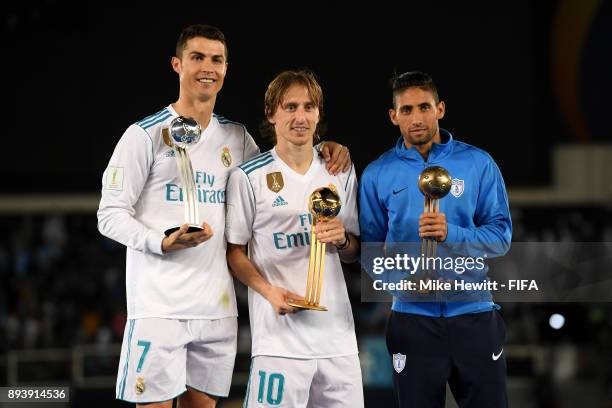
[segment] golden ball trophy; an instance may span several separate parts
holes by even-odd
[[[318,222],[332,219],[337,216],[341,208],[341,203],[339,195],[333,188],[327,187],[323,187],[317,189],[310,195],[308,205],[312,220],[310,247],[310,253],[307,278],[306,293],[303,300],[292,300],[287,303],[293,307],[318,311],[327,311],[327,308],[319,304],[322,288],[325,260],[326,244],[321,242],[317,239],[314,227]]]
[[[450,175],[447,170],[439,166],[431,166],[423,170],[420,174],[418,180],[418,185],[419,189],[424,196],[424,213],[435,213],[439,212],[439,200],[448,194],[452,185],[452,180]],[[424,280],[430,280],[435,272],[435,259],[433,259],[433,268],[429,269],[428,260],[436,257],[437,241],[435,238],[422,238],[421,252],[424,257]],[[427,290],[423,290],[422,292],[430,292]]]

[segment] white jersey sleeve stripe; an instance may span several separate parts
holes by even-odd
[[[251,166],[246,170],[244,170],[247,175],[254,171],[255,170],[265,166],[266,165],[274,161],[274,158],[271,157],[266,160],[256,165],[252,166]]]
[[[151,122],[155,121],[162,116],[165,116],[170,114],[170,112],[165,108],[159,112],[149,117],[148,117],[141,121],[137,122],[138,125],[142,127],[148,127],[148,126]]]
[[[246,172],[251,167],[257,165],[257,163],[259,163],[268,159],[271,158],[271,154],[268,152],[263,154],[259,155],[248,161],[239,166],[242,169]]]
[[[152,115],[148,116],[141,120],[135,123],[139,125],[139,126],[143,123],[147,122],[154,119],[158,117],[166,111],[168,110],[165,108],[161,110]]]
[[[172,116],[169,112],[161,116],[153,121],[142,125],[143,129],[148,129],[155,125],[164,121]]]

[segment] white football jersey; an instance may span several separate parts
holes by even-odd
[[[359,232],[356,198],[357,184],[354,168],[349,172],[333,176],[327,172],[324,161],[313,148],[314,159],[305,176],[297,173],[281,160],[274,149],[251,159],[232,171],[228,184],[227,200],[226,236],[228,242],[241,245],[249,243],[249,257],[263,276],[273,285],[287,289],[301,295],[305,296],[310,249],[311,218],[308,209],[308,198],[315,189],[331,185],[335,186],[340,196],[342,206],[339,216],[348,231],[358,236]],[[328,308],[326,312],[305,310],[292,314],[278,315],[266,299],[249,288],[249,309],[252,338],[252,356],[264,355],[297,358],[327,358],[358,353],[352,311],[338,253],[334,245],[328,244],[326,248],[325,266],[320,304]]]
[[[226,243],[224,234],[226,185],[230,170],[260,151],[250,135],[242,125],[214,114],[197,144],[187,147],[194,171],[200,223],[206,222],[212,227],[213,237],[196,247],[162,254],[161,243],[167,228],[184,223],[184,196],[178,171],[174,149],[163,143],[162,130],[178,115],[170,105],[159,112],[131,125],[125,132],[118,143],[103,176],[102,196],[98,211],[98,227],[102,234],[127,246],[126,269],[126,283],[128,318],[133,319],[152,317],[182,319],[215,319],[237,315],[233,282],[226,263]]]

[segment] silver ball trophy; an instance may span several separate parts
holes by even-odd
[[[168,145],[174,148],[177,165],[181,182],[181,187],[183,190],[185,217],[184,223],[189,225],[188,232],[194,232],[202,230],[199,220],[197,194],[192,165],[188,154],[187,147],[198,142],[201,135],[201,126],[194,118],[180,116],[171,121],[169,128],[163,128],[162,131],[164,142]],[[164,232],[167,237],[180,228],[180,225],[175,225]]]

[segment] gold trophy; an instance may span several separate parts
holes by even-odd
[[[314,231],[314,227],[319,221],[330,220],[337,216],[341,208],[341,203],[339,195],[332,186],[318,188],[310,195],[308,205],[310,213],[312,217],[310,252],[305,300],[293,300],[286,303],[297,308],[321,311],[327,311],[326,307],[319,305],[321,295],[324,271],[324,265],[326,248],[326,244],[319,241]]]
[[[439,200],[448,194],[452,185],[452,180],[450,175],[447,170],[439,166],[432,166],[423,170],[419,176],[418,181],[419,190],[424,194],[424,213],[434,213],[439,212]],[[422,253],[425,258],[425,266],[424,271],[426,276],[425,280],[430,280],[433,272],[435,272],[435,259],[433,262],[433,267],[431,271],[429,270],[428,259],[436,257],[437,241],[433,238],[422,238]]]

